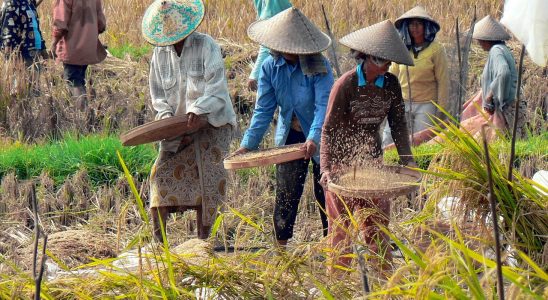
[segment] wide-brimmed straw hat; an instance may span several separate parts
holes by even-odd
[[[413,66],[413,60],[403,42],[397,32],[395,26],[388,20],[386,20],[362,29],[358,30],[347,35],[340,40],[343,45],[368,55],[374,56],[395,62],[401,64]]]
[[[402,22],[406,19],[420,19],[428,21],[433,23],[437,30],[438,31],[440,30],[440,26],[438,22],[433,19],[426,11],[422,6],[417,6],[406,12],[398,18],[396,20],[394,24],[396,28],[400,28],[402,24]]]
[[[182,40],[195,31],[202,21],[205,14],[205,8],[202,0],[155,0],[147,9],[144,15],[142,23],[142,34],[146,41],[157,46],[165,46],[174,44]]]
[[[254,41],[272,50],[284,53],[302,55],[306,55],[320,53],[329,47],[331,43],[331,39],[310,21],[299,9],[292,7],[283,11],[269,19],[256,21],[250,25],[247,32],[250,38]]]
[[[476,23],[474,27],[473,38],[478,40],[493,41],[503,41],[510,40],[511,38],[510,34],[506,31],[502,24],[495,20],[495,19],[488,15]]]

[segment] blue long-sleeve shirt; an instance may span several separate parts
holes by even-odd
[[[296,116],[307,139],[313,141],[319,146],[321,133],[330,92],[334,82],[333,74],[326,59],[323,59],[329,73],[310,76],[304,76],[299,64],[291,65],[281,55],[276,58],[271,56],[266,59],[262,66],[258,84],[258,96],[253,116],[249,128],[245,133],[241,143],[241,147],[253,150],[258,148],[273,118],[275,110],[279,107],[279,114],[275,136],[275,144],[282,147],[285,143],[291,127],[292,115]],[[313,158],[319,163],[319,150]]]

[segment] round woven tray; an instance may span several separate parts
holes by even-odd
[[[420,182],[422,177],[420,172],[403,167],[397,166],[385,166],[381,169],[384,172],[407,175],[411,178],[409,184],[405,184],[395,187],[388,187],[384,189],[375,189],[347,187],[339,185],[337,181],[337,178],[328,183],[328,190],[339,195],[344,197],[363,198],[390,198],[408,194],[419,189],[416,183]],[[352,171],[341,174],[340,178],[344,176],[352,176]]]
[[[305,156],[305,150],[301,150],[302,143],[300,144],[295,144],[272,148],[251,151],[244,154],[228,156],[224,161],[224,169],[238,169],[256,167],[269,165],[282,163],[304,158]]]
[[[120,140],[124,146],[134,146],[159,141],[166,139],[172,139],[187,134],[192,134],[208,124],[206,116],[200,116],[192,127],[187,126],[187,115],[182,116],[175,116],[160,120],[153,121],[137,127],[121,135]]]

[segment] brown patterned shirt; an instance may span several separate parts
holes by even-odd
[[[382,154],[381,141],[379,130],[381,123],[387,117],[398,152],[400,156],[401,163],[406,164],[413,160],[409,143],[404,104],[399,83],[396,77],[390,73],[385,73],[382,88],[368,82],[365,86],[358,86],[358,76],[355,69],[346,73],[335,83],[331,92],[321,138],[321,166],[322,172],[362,164],[367,160],[378,157]]]

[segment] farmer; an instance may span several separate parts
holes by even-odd
[[[410,67],[402,64],[393,63],[388,71],[396,76],[401,86],[410,130],[413,134],[432,126],[430,117],[438,115],[438,111],[435,102],[448,110],[448,97],[449,79],[446,53],[442,45],[435,41],[436,34],[440,29],[440,25],[419,5],[399,17],[395,22],[399,34],[412,57],[414,66]],[[390,126],[386,124],[383,135],[383,147],[393,143],[390,131]]]
[[[321,139],[321,160],[322,182],[326,191],[326,203],[329,220],[329,230],[332,248],[342,251],[341,256],[333,258],[335,264],[349,266],[350,258],[342,256],[350,252],[350,238],[347,233],[349,222],[345,204],[354,213],[370,212],[360,223],[360,230],[370,251],[380,257],[378,263],[374,264],[378,270],[385,271],[390,266],[391,258],[387,237],[381,233],[376,223],[388,227],[390,215],[390,202],[386,199],[371,199],[341,198],[344,202],[334,193],[330,191],[327,184],[342,172],[351,167],[370,165],[375,165],[382,152],[379,129],[383,120],[387,118],[395,141],[402,165],[414,165],[408,138],[408,132],[403,99],[400,85],[396,76],[387,72],[391,62],[408,65],[412,65],[413,61],[392,23],[387,20],[349,34],[341,39],[341,43],[352,49],[352,53],[360,62],[358,66],[338,79],[331,92]]]
[[[0,22],[0,47],[7,59],[12,55],[23,60],[26,67],[33,71],[30,85],[33,93],[38,93],[36,82],[39,69],[38,61],[40,57],[47,58],[46,46],[40,28],[36,2],[33,0],[5,0],[2,5],[2,10]]]
[[[5,0],[2,6],[1,35],[1,42],[0,46],[6,56],[15,53],[23,59],[27,67],[32,66],[42,54],[47,57],[45,50],[46,48],[44,39],[40,29],[36,5],[35,0]]]
[[[142,24],[142,32],[145,39],[155,46],[151,62],[149,80],[151,97],[157,120],[182,115],[188,116],[189,126],[194,126],[201,116],[207,118],[207,124],[196,133],[160,142],[159,154],[152,168],[150,176],[150,203],[155,239],[162,241],[162,226],[165,234],[166,219],[170,213],[192,209],[197,211],[198,235],[202,240],[207,238],[217,213],[218,206],[225,200],[227,176],[222,160],[227,155],[232,137],[233,128],[236,124],[236,118],[229,95],[223,60],[220,47],[210,36],[195,31],[204,17],[204,3],[200,0],[166,0],[153,2],[145,12]]]
[[[275,140],[276,146],[304,143],[303,147],[306,151],[305,158],[276,165],[276,198],[274,212],[274,226],[276,238],[279,245],[284,246],[292,236],[298,208],[310,162],[312,159],[314,182],[314,191],[315,197],[321,208],[320,213],[325,236],[327,232],[327,219],[324,212],[325,200],[323,190],[319,182],[320,178],[319,152],[321,131],[330,90],[334,81],[328,62],[320,53],[330,46],[331,39],[320,30],[296,8],[290,8],[271,18],[255,22],[247,29],[250,38],[271,50],[271,55],[262,64],[258,85],[258,94],[255,109],[250,125],[243,138],[240,148],[234,153],[238,154],[257,149],[266,131],[269,127],[277,107],[279,111]]]
[[[80,110],[84,110],[87,105],[86,98],[85,78],[88,65],[100,63],[106,58],[107,52],[97,37],[106,30],[106,19],[103,10],[101,0],[56,0],[54,5],[53,18],[53,40],[51,48],[54,56],[64,65],[64,78],[67,82],[70,93]]]
[[[288,0],[253,0],[254,5],[257,13],[257,18],[260,20],[265,20],[292,6]],[[260,73],[261,67],[264,61],[269,55],[269,49],[261,45],[255,62],[251,73],[248,80],[248,88],[252,91],[257,91],[257,81],[259,77]]]
[[[483,50],[489,52],[486,64],[485,64],[481,79],[481,97],[483,110],[492,116],[497,112],[501,114],[503,126],[506,130],[512,128],[515,117],[515,101],[517,89],[517,80],[518,74],[516,68],[515,61],[509,48],[506,46],[505,41],[511,38],[502,25],[490,16],[486,16],[475,25],[474,29],[473,38],[477,40]],[[518,124],[518,136],[523,135],[523,124],[525,120],[525,107],[520,107],[520,110],[523,114],[519,117]],[[526,103],[522,101],[519,103],[523,105]]]

